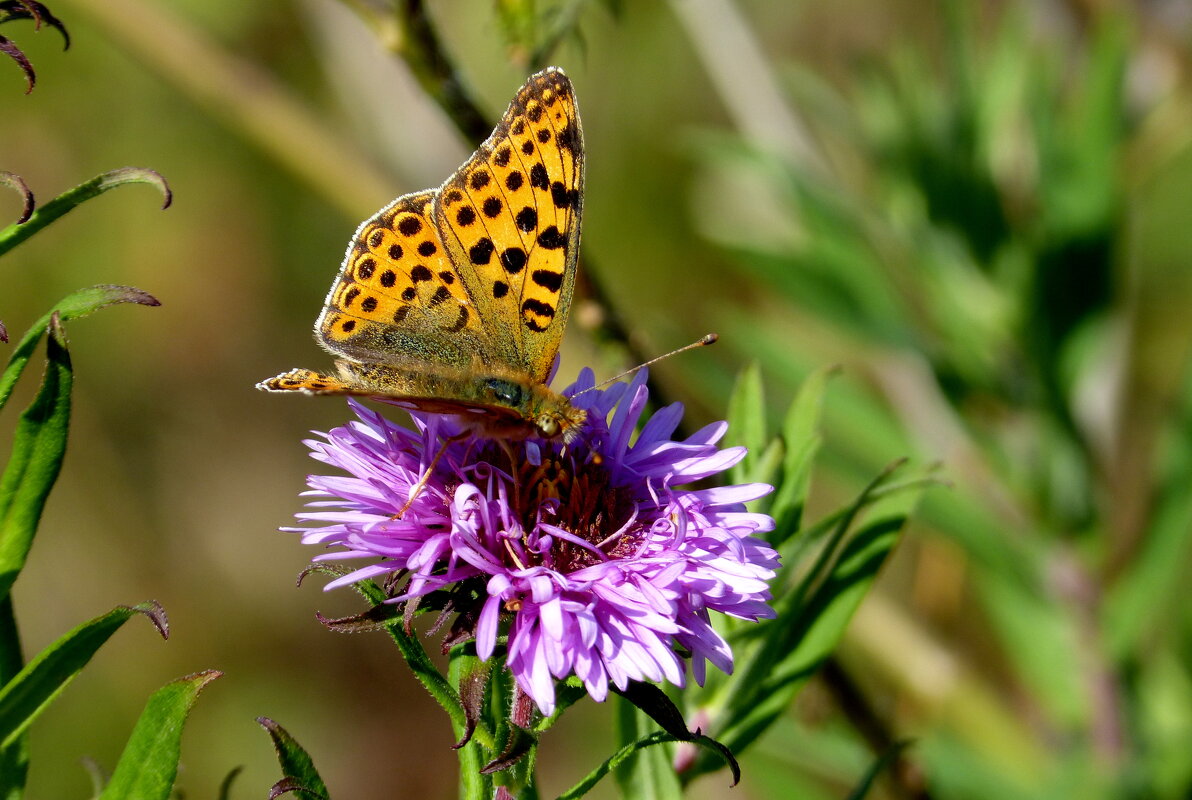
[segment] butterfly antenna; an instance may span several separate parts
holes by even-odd
[[[718,333],[709,333],[692,343],[662,355],[658,356],[617,375],[595,386],[577,393],[575,396],[597,389],[601,388],[632,374],[643,368],[670,357],[692,349],[711,345],[718,341]]]

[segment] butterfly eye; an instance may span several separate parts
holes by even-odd
[[[525,393],[520,385],[507,380],[493,378],[485,381],[484,385],[494,400],[511,408],[516,408],[522,403]]]
[[[560,426],[558,420],[550,416],[542,416],[537,419],[535,424],[542,436],[546,438],[552,438],[558,434],[560,430]]]

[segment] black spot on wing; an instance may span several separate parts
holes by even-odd
[[[524,232],[529,232],[535,229],[538,223],[538,215],[536,210],[529,206],[525,206],[515,215],[515,222],[518,228]]]
[[[574,120],[571,120],[556,134],[556,141],[560,148],[567,150],[573,153],[577,151],[579,143],[579,134]]]
[[[487,237],[483,237],[469,249],[469,258],[472,263],[476,265],[483,265],[489,262],[495,250],[493,242]]]
[[[518,274],[524,267],[528,258],[526,253],[523,249],[516,247],[512,247],[505,250],[501,253],[501,264],[510,275]]]
[[[533,270],[531,276],[532,280],[538,285],[549,290],[553,293],[557,293],[562,285],[563,277],[563,273],[544,269]]]
[[[554,205],[558,208],[572,208],[577,205],[578,197],[578,192],[575,190],[568,190],[561,181],[556,181],[551,184],[551,194]]]
[[[546,330],[555,314],[555,308],[551,305],[535,299],[527,299],[522,303],[523,323],[532,330],[539,332]],[[539,322],[538,317],[546,318],[546,323]]]
[[[554,224],[541,231],[537,239],[538,244],[545,249],[550,250],[559,249],[564,247],[566,243],[566,239]]]

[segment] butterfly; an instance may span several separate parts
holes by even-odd
[[[323,395],[363,395],[429,412],[458,415],[470,430],[495,439],[574,438],[587,413],[547,386],[560,345],[573,292],[580,240],[584,171],[582,132],[572,84],[562,70],[551,67],[531,76],[518,92],[492,134],[460,168],[438,188],[402,195],[358,227],[315,326],[316,341],[337,358],[335,376],[298,368],[256,384],[262,390]]]

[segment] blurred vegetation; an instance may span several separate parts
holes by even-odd
[[[654,354],[717,329],[721,345],[658,365],[654,382],[693,409],[695,422],[723,415],[733,375],[756,359],[777,412],[812,369],[840,363],[825,406],[826,441],[811,503],[833,509],[896,456],[938,459],[953,488],[931,492],[909,539],[857,615],[838,655],[800,697],[795,713],[745,756],[740,796],[843,797],[883,747],[913,737],[873,797],[1187,797],[1192,790],[1192,626],[1181,580],[1192,559],[1192,383],[1187,368],[1192,337],[1192,228],[1183,221],[1192,191],[1191,16],[1182,2],[885,2],[471,3],[453,0],[431,7],[457,80],[491,121],[545,51],[573,77],[582,106],[588,159],[583,266],[599,290],[575,308],[561,377],[590,362],[613,374],[620,351],[592,345],[611,310],[629,333],[630,351]],[[407,57],[414,45],[388,5],[366,1],[55,0],[73,47],[21,20],[4,27],[38,71],[32,94],[17,66],[0,62],[0,165],[45,198],[120,164],[149,165],[170,179],[176,203],[163,215],[131,189],[98,199],[0,261],[0,319],[19,332],[67,291],[100,282],[139,285],[163,301],[158,314],[98,315],[72,346],[77,378],[70,460],[15,598],[31,653],[97,609],[153,596],[169,610],[174,635],[168,646],[140,630],[97,659],[32,730],[31,798],[86,796],[87,772],[63,767],[83,753],[112,765],[145,695],[180,673],[217,666],[228,676],[204,694],[184,738],[182,786],[211,796],[230,767],[244,762],[240,788],[271,786],[275,768],[252,716],[269,712],[304,741],[337,797],[444,796],[455,786],[448,723],[376,638],[328,636],[310,613],[347,611],[351,601],[290,588],[310,553],[274,530],[296,510],[305,460],[301,432],[342,422],[343,404],[264,396],[251,386],[284,367],[325,363],[307,333],[352,229],[394,195],[439,183],[471,150]],[[578,746],[609,723],[600,708],[563,721],[539,755],[547,795],[589,765]],[[21,214],[20,196],[2,192],[0,219]],[[695,796],[725,796],[716,776],[693,787]],[[541,13],[542,26],[518,24],[525,7]]]

